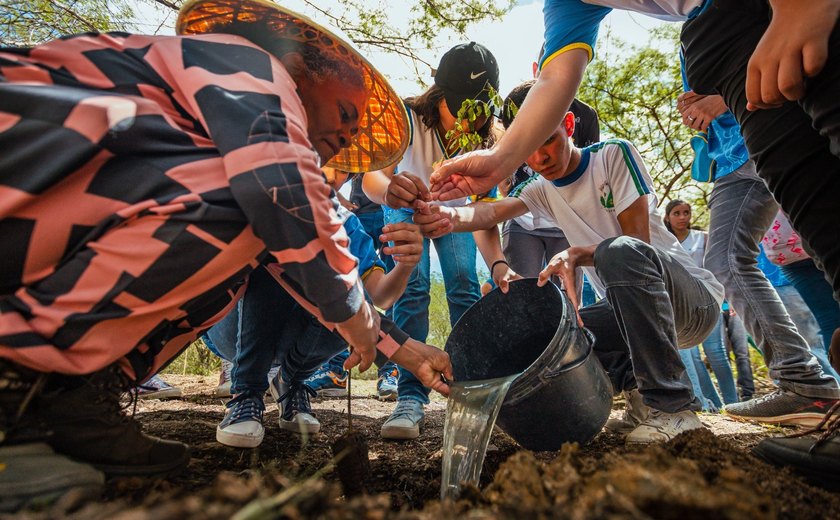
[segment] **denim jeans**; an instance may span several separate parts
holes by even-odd
[[[594,350],[609,376],[616,391],[638,388],[648,406],[669,413],[685,410],[700,410],[703,404],[695,394],[677,349],[695,345],[706,338],[718,320],[719,306],[705,286],[671,256],[638,239],[622,236],[606,240],[598,245],[595,254],[595,268],[606,289],[606,298],[579,311],[584,324],[596,338]]]
[[[781,270],[798,292],[814,316],[819,326],[823,347],[827,350],[830,344],[833,332],[840,327],[840,306],[833,296],[831,287],[825,278],[825,274],[817,268],[813,260],[808,259],[782,266]]]
[[[837,239],[837,231],[840,227],[840,211],[836,211],[840,193],[840,100],[836,87],[840,82],[840,25],[835,25],[828,43],[826,64],[820,73],[807,79],[804,97],[796,102],[788,102],[774,109],[749,111],[746,105],[745,83],[749,59],[767,29],[772,16],[768,0],[712,0],[711,5],[698,16],[684,24],[681,37],[689,83],[698,94],[720,94],[739,123],[747,147],[759,173],[799,234],[818,267],[826,273],[836,299],[840,299],[840,243]],[[787,351],[777,352],[775,340],[770,349],[776,376],[786,387],[814,397],[840,397],[836,384],[827,385],[815,370],[802,366],[805,362],[804,347],[791,360]],[[742,315],[749,331],[754,321]]]
[[[735,358],[737,374],[737,384],[739,391],[741,401],[745,401],[751,399],[755,392],[755,385],[749,351],[749,345],[747,339],[747,333],[745,328],[743,322],[737,314],[733,315],[726,311],[723,314],[724,328],[727,347],[731,349]]]
[[[770,376],[783,388],[806,396],[818,398],[840,398],[840,388],[834,379],[825,375],[811,352],[807,343],[797,331],[778,295],[757,265],[758,245],[776,213],[778,207],[763,182],[756,174],[753,163],[749,161],[739,169],[716,180],[709,202],[711,212],[708,243],[704,264],[724,286],[727,299],[732,307],[743,320],[746,328],[764,355]]]
[[[233,395],[252,390],[261,396],[268,388],[267,374],[273,365],[280,365],[284,381],[303,380],[310,376],[318,367],[346,347],[344,340],[324,327],[283,289],[261,265],[250,274],[246,292],[235,308],[222,320],[206,332],[204,338],[209,348],[222,358],[232,362],[231,378]]]
[[[475,267],[477,249],[471,233],[453,233],[433,240],[440,261],[446,292],[450,321],[453,326],[468,308],[480,298],[480,290]],[[430,239],[424,239],[423,256],[412,272],[405,292],[392,307],[393,319],[397,326],[415,340],[426,341],[429,329],[430,279]],[[401,369],[398,386],[398,400],[408,399],[428,403],[429,389],[424,387],[409,371]],[[389,224],[401,222],[411,222],[413,213],[405,210],[395,210],[385,207],[385,222]]]
[[[799,293],[793,285],[776,286],[775,288],[787,311],[798,330],[811,347],[811,352],[817,360],[822,368],[823,372],[837,380],[838,376],[829,362],[827,354],[819,328],[814,316]]]
[[[731,366],[723,339],[723,319],[721,314],[717,323],[709,335],[702,343],[704,353],[716,377],[720,391],[724,404],[730,404],[739,402],[738,393],[736,388]]]
[[[716,390],[713,385],[707,370],[700,357],[699,347],[695,346],[687,349],[679,349],[679,355],[684,365],[694,393],[702,403],[702,411],[715,412],[719,410],[722,406],[720,398]],[[701,377],[704,379],[701,384]]]

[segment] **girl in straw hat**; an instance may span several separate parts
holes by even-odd
[[[185,445],[144,436],[135,423],[120,416],[118,398],[127,381],[135,383],[153,375],[204,330],[223,317],[242,291],[249,271],[262,262],[274,264],[277,277],[326,323],[332,323],[356,350],[346,364],[367,369],[374,357],[375,346],[442,392],[448,390],[439,376],[449,374],[449,360],[439,350],[411,341],[365,302],[353,257],[319,168],[324,162],[352,172],[388,166],[403,154],[408,126],[402,105],[383,77],[344,41],[303,17],[262,0],[200,0],[186,3],[178,21],[179,36],[144,36],[119,33],[78,35],[31,48],[0,48],[0,241],[4,254],[0,264],[0,414],[0,447],[29,442],[48,429],[52,449],[115,475],[165,474],[185,467],[189,456]]]

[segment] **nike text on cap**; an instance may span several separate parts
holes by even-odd
[[[434,76],[434,82],[444,92],[444,96],[450,111],[455,118],[464,100],[473,99],[489,102],[489,95],[486,88],[488,85],[497,91],[499,87],[499,71],[496,59],[487,48],[476,42],[457,45],[444,54]]]

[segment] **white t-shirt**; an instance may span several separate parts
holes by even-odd
[[[693,229],[689,229],[689,233],[685,240],[680,243],[681,247],[690,255],[695,264],[702,267],[704,264],[704,260],[706,240],[706,233],[702,231]]]
[[[628,142],[621,140],[608,140],[582,149],[581,161],[577,169],[566,177],[553,181],[541,177],[535,177],[519,185],[512,193],[527,205],[532,214],[553,220],[565,233],[572,247],[592,245],[623,234],[617,216],[642,196],[649,194],[649,217],[651,244],[656,248],[671,255],[693,276],[702,282],[719,304],[723,301],[724,289],[709,271],[697,266],[673,234],[666,229],[656,205],[656,198],[651,189],[653,183],[636,149]],[[584,267],[585,273],[601,296],[606,292],[593,267]]]
[[[408,148],[399,163],[395,173],[407,172],[415,175],[424,181],[427,187],[430,185],[430,178],[436,162],[456,156],[460,153],[460,149],[450,153],[446,153],[444,143],[435,129],[428,129],[422,122],[420,117],[410,108],[406,107],[409,115],[410,129],[410,139]],[[462,199],[438,203],[447,206],[463,206],[466,202]]]

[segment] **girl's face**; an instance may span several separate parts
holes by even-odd
[[[685,230],[689,228],[691,220],[691,207],[687,204],[680,204],[671,209],[668,215],[669,222],[673,230]]]

